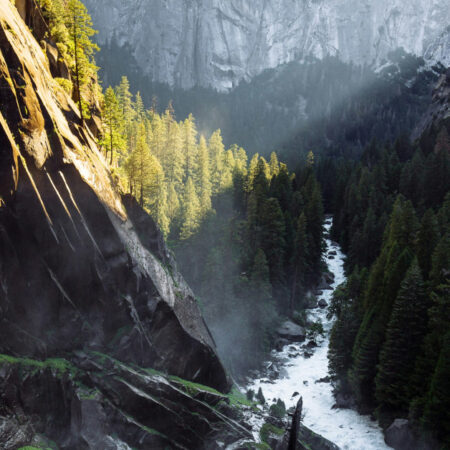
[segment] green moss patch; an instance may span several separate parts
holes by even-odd
[[[285,432],[285,430],[277,427],[269,423],[264,423],[260,430],[260,435],[261,441],[267,443],[268,440],[271,434],[277,435],[278,436],[282,436]]]
[[[20,365],[21,367],[28,368],[34,373],[41,370],[50,369],[59,373],[59,374],[68,373],[75,374],[78,369],[71,364],[67,360],[60,358],[53,358],[42,361],[28,358],[21,358],[15,357],[8,355],[0,354],[0,365]]]

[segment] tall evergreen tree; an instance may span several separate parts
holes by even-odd
[[[93,59],[93,55],[95,51],[99,50],[98,46],[90,39],[96,32],[92,27],[92,20],[85,6],[78,0],[68,0],[67,7],[67,20],[66,24],[70,38],[70,47],[74,60],[73,72],[76,97],[79,107],[81,120],[83,121],[85,114],[83,106],[82,92],[82,88],[88,81],[90,76],[96,73],[96,67]]]
[[[212,188],[210,168],[209,153],[207,145],[205,138],[201,136],[198,149],[198,172],[197,177],[199,188],[198,190],[202,214],[204,214],[211,210],[211,202]]]
[[[114,154],[121,154],[124,152],[126,143],[123,135],[124,127],[120,107],[114,91],[111,87],[107,88],[104,98],[104,111],[103,113],[104,129],[103,145],[105,146],[106,158],[110,153],[109,162],[112,167],[114,164]]]
[[[387,327],[386,338],[381,351],[378,372],[376,379],[376,398],[383,408],[388,408],[401,411],[407,410],[410,400],[410,393],[408,389],[416,358],[427,329],[427,304],[423,278],[416,260],[407,273],[394,303],[389,323]]]
[[[184,199],[183,197],[182,212],[182,224],[180,234],[180,239],[183,240],[190,238],[197,230],[199,226],[200,222],[200,202],[198,198],[192,178],[188,178],[186,185]]]

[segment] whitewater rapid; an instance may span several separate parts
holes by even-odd
[[[276,361],[286,361],[280,366],[279,375],[276,379],[270,380],[266,377],[252,380],[245,388],[256,391],[261,388],[266,400],[270,404],[279,398],[285,402],[287,408],[295,406],[300,396],[303,397],[303,424],[324,437],[338,445],[341,449],[356,450],[375,450],[392,449],[385,444],[382,431],[375,421],[368,416],[363,416],[351,409],[332,409],[335,403],[330,382],[316,382],[328,376],[328,360],[329,336],[334,320],[327,318],[327,309],[317,308],[309,311],[308,316],[309,320],[322,322],[325,332],[324,338],[317,340],[318,347],[311,350],[314,354],[309,358],[303,357],[304,349],[301,344],[293,344],[287,345],[280,351],[273,351],[272,358]],[[328,267],[335,277],[332,286],[333,290],[326,290],[318,299],[324,299],[329,305],[334,289],[346,280],[343,267],[344,256],[337,244],[327,238],[325,256]],[[325,226],[328,233],[332,224],[331,219],[327,219]],[[294,398],[293,393],[299,393]],[[329,254],[336,251],[336,255]]]

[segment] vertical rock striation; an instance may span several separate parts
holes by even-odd
[[[176,87],[189,88],[197,85],[227,91],[243,80],[248,80],[266,69],[311,55],[320,58],[326,55],[338,55],[345,61],[360,64],[378,63],[392,50],[402,47],[408,52],[425,57],[430,63],[441,61],[448,66],[450,62],[450,5],[444,0],[300,0],[157,0],[149,2],[140,0],[85,0],[100,32],[99,39],[101,45],[107,45],[114,41],[121,47],[126,47],[135,59],[136,69],[158,82],[164,82]]]

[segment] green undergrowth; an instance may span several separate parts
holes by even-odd
[[[24,446],[17,449],[18,450],[55,450],[53,449],[57,447],[55,447],[53,448],[45,446],[39,446],[39,447],[32,445],[34,446]]]
[[[259,443],[253,442],[245,442],[243,445],[244,448],[251,450],[256,450],[254,449],[261,450],[272,450],[270,446],[267,443],[263,442]]]
[[[175,383],[181,384],[186,392],[190,395],[193,396],[200,392],[206,392],[223,397],[226,397],[226,395],[222,393],[211,387],[190,381],[183,379],[179,377],[170,375],[168,378]]]
[[[78,369],[65,359],[61,358],[52,358],[42,361],[29,358],[21,358],[10,356],[11,355],[0,354],[0,366],[5,364],[14,365],[18,365],[24,368],[28,368],[34,373],[42,370],[49,369],[53,370],[59,374],[69,373],[75,375]]]
[[[273,425],[269,423],[264,423],[260,430],[260,435],[261,441],[267,443],[268,439],[270,436],[270,434],[274,434],[278,436],[282,436],[285,432],[286,431]]]

